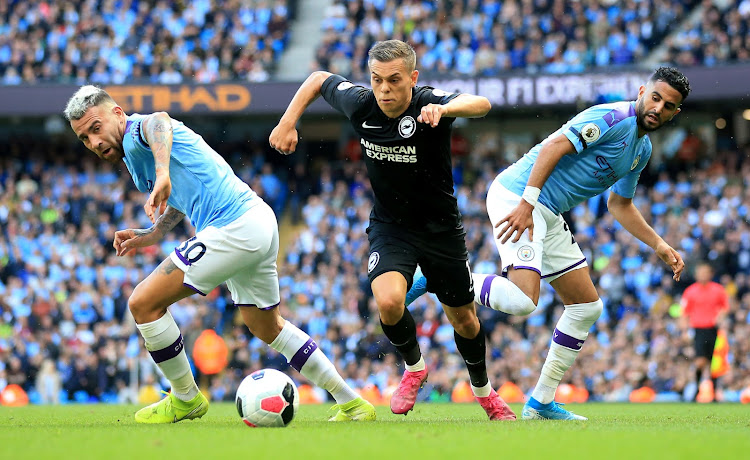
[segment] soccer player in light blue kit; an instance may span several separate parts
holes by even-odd
[[[594,106],[581,112],[499,175],[488,190],[487,206],[502,264],[503,276],[473,274],[477,303],[514,315],[527,315],[534,311],[539,299],[541,278],[550,283],[564,303],[565,310],[554,331],[549,351],[538,382],[523,410],[523,419],[587,420],[554,403],[555,392],[565,372],[574,362],[603,306],[590,276],[585,257],[561,215],[576,205],[609,189],[608,210],[626,230],[653,249],[672,270],[674,279],[678,281],[685,266],[680,254],[662,239],[645,220],[632,201],[640,174],[651,156],[652,147],[647,133],[658,129],[680,112],[680,106],[690,91],[689,81],[675,68],[661,67],[640,87],[637,100]],[[412,300],[423,293],[424,278],[415,280],[407,299]]]
[[[280,300],[276,263],[279,245],[277,221],[271,208],[234,174],[230,166],[197,134],[164,112],[147,115],[133,114],[128,116],[103,89],[88,85],[80,88],[69,101],[64,112],[78,138],[100,158],[114,164],[124,162],[139,191],[150,194],[144,208],[153,225],[148,229],[128,229],[115,232],[113,245],[119,257],[135,249],[155,244],[187,215],[196,230],[195,236],[184,242],[145,279],[136,288],[129,299],[128,305],[151,356],[171,384],[171,392],[162,400],[138,411],[134,416],[138,423],[170,423],[202,417],[208,410],[209,401],[199,390],[192,374],[179,329],[168,309],[171,304],[196,293],[204,295],[225,281],[249,331],[288,359],[291,365],[308,379],[331,393],[336,401],[338,410],[330,421],[375,420],[374,407],[346,384],[333,365],[307,334],[282,318],[278,312]]]

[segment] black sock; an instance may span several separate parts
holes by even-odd
[[[718,379],[716,378],[711,378],[713,385],[714,400],[716,400],[716,394],[718,390],[717,386],[718,382]]]
[[[483,387],[489,382],[488,378],[485,359],[486,355],[486,337],[481,322],[479,331],[476,337],[471,339],[465,338],[454,331],[454,336],[457,348],[465,362],[469,373],[471,384],[475,387]]]
[[[386,336],[399,352],[407,365],[414,365],[420,360],[421,354],[417,340],[416,333],[416,324],[409,310],[405,308],[404,313],[400,320],[395,325],[386,325],[381,321],[381,325]]]

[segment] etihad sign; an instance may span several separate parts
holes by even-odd
[[[108,86],[104,88],[121,107],[127,112],[141,112],[145,113],[163,111],[179,113],[192,112],[237,112],[247,109],[250,105],[252,97],[248,87],[237,84],[216,84],[208,86],[193,86],[189,85],[171,86],[144,85],[122,86]]]

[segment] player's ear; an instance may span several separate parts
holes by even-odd
[[[112,109],[112,111],[115,115],[120,116],[124,114],[124,112],[122,108],[118,105],[115,105]]]
[[[638,99],[641,99],[645,92],[646,88],[646,86],[644,85],[639,86]]]
[[[411,76],[411,85],[412,87],[416,86],[418,80],[419,72],[419,71],[415,69],[412,73]]]
[[[681,108],[677,108],[672,116],[671,118],[670,116],[670,121],[678,114],[681,112]]]

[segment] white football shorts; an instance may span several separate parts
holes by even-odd
[[[252,306],[262,309],[270,309],[279,305],[280,299],[277,269],[277,258],[279,247],[279,239],[277,221],[273,211],[266,203],[262,202],[254,206],[233,222],[221,228],[209,226],[178,246],[170,256],[175,265],[184,272],[184,284],[204,296],[225,281],[234,302],[237,306]]]
[[[556,214],[538,202],[532,214],[534,224],[533,233],[534,240],[530,241],[527,229],[516,243],[512,243],[513,235],[504,245],[496,238],[500,230],[494,226],[508,215],[520,202],[521,197],[507,189],[495,179],[489,189],[486,203],[489,217],[493,227],[493,233],[501,260],[503,274],[512,266],[517,269],[528,269],[536,271],[549,283],[570,271],[588,266],[585,257],[562,216]]]

